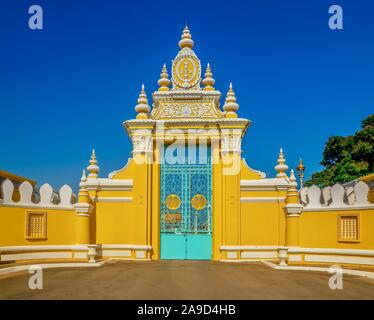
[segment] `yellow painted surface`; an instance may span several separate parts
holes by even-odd
[[[3,206],[0,205],[0,246],[12,246],[35,245],[67,245],[76,244],[75,239],[75,211],[41,209],[33,209]],[[47,212],[47,239],[43,240],[30,240],[26,239],[26,211],[35,212]]]
[[[300,219],[300,246],[307,248],[335,248],[358,249],[374,249],[374,209],[369,210],[336,211],[332,211],[302,212]],[[338,241],[338,216],[341,214],[360,214],[360,241],[356,242],[346,242]]]

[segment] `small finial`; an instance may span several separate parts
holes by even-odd
[[[193,42],[192,37],[189,29],[187,25],[186,26],[183,31],[181,38],[180,42],[179,40],[179,45],[181,49],[185,48],[189,48],[192,49],[194,45],[194,40]]]
[[[288,180],[289,181],[288,186],[287,194],[286,199],[286,203],[289,204],[298,204],[299,202],[299,195],[297,189],[297,181],[293,169],[291,169],[290,174],[290,176]]]
[[[90,160],[90,164],[87,168],[87,170],[89,173],[88,178],[96,178],[98,177],[98,173],[100,170],[99,166],[97,164],[98,162],[96,158],[96,154],[94,149],[93,149]]]
[[[287,176],[286,171],[288,170],[288,166],[286,164],[286,160],[284,156],[283,150],[284,149],[280,148],[280,152],[277,160],[278,164],[275,166],[275,170],[278,172],[276,176],[278,178],[287,178]]]
[[[202,79],[202,83],[204,86],[204,90],[209,91],[214,89],[215,79],[214,81],[213,76],[210,65],[208,62],[207,66],[205,76],[203,80]]]
[[[84,168],[83,170],[79,186],[81,187],[86,186],[87,179],[86,175],[86,171]]]
[[[159,87],[158,91],[169,91],[169,87],[171,82],[168,78],[169,76],[167,71],[166,64],[164,64],[162,70],[161,75],[160,73],[160,78],[158,81]]]
[[[290,172],[290,176],[289,180],[293,182],[297,181],[296,180],[295,173],[294,175],[294,171],[292,168]]]
[[[139,103],[135,106],[135,110],[138,114],[136,118],[139,119],[146,119],[148,118],[148,114],[150,111],[151,110],[149,104],[148,106],[148,101],[144,88],[144,84],[142,84],[142,88],[137,101]]]
[[[78,202],[81,203],[89,203],[89,194],[87,190],[87,179],[85,170],[83,168],[82,176],[79,185],[80,188],[78,194]]]
[[[236,102],[236,98],[234,90],[232,88],[232,84],[230,81],[230,84],[228,92],[226,98],[225,103],[223,107],[224,111],[226,111],[225,117],[230,118],[235,118],[237,117],[237,113],[236,113],[239,107],[238,103]]]

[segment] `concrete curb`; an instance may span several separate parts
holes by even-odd
[[[276,264],[272,263],[268,261],[261,261],[261,262],[269,267],[270,267],[277,270],[285,270],[304,271],[325,272],[329,273],[330,268],[323,267],[293,266],[280,266]],[[356,276],[367,277],[371,279],[374,279],[374,272],[363,271],[359,270],[345,269],[342,268],[343,274],[353,275]]]

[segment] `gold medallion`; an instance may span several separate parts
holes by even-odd
[[[200,65],[199,61],[196,57],[192,56],[181,56],[176,59],[174,63],[172,72],[174,81],[178,86],[184,89],[188,89],[193,87],[197,85],[200,79]]]
[[[176,210],[180,207],[181,203],[181,201],[178,195],[174,194],[172,194],[168,196],[165,201],[166,207],[170,210]]]
[[[207,203],[207,201],[203,194],[197,194],[193,196],[191,200],[191,206],[196,210],[202,210],[206,207]]]

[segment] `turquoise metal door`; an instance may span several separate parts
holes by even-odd
[[[190,260],[211,260],[212,254],[212,231],[211,227],[212,213],[211,209],[212,179],[212,171],[210,150],[208,147],[205,159],[195,164],[168,164],[167,161],[162,161],[161,168],[161,206],[160,211],[161,217],[161,259]]]

